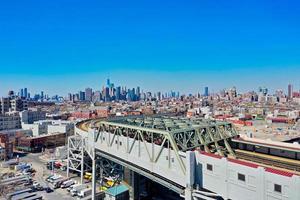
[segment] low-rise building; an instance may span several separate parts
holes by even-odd
[[[33,136],[37,136],[55,133],[66,133],[66,135],[73,135],[74,133],[74,123],[69,121],[57,120],[39,120],[41,121],[37,121],[32,124],[22,124],[22,128],[26,130],[31,130]]]
[[[46,119],[46,112],[42,111],[40,110],[42,109],[39,109],[35,110],[25,110],[21,112],[20,111],[21,122],[25,124],[33,124],[35,121],[44,120]]]

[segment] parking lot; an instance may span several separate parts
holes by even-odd
[[[16,189],[18,192],[20,189],[34,189],[30,193],[34,193],[36,197],[42,196],[42,199],[48,200],[58,199],[62,199],[69,200],[78,199],[75,197],[71,197],[70,193],[65,189],[60,188],[54,189],[53,184],[48,181],[46,181],[47,177],[48,177],[54,173],[62,179],[66,179],[66,172],[59,169],[54,168],[54,170],[49,170],[45,164],[48,160],[42,160],[43,157],[41,153],[37,153],[35,154],[28,154],[19,158],[19,163],[27,163],[30,165],[34,172],[32,176],[32,182],[30,179],[30,183],[24,183],[24,188],[22,188],[22,185]],[[14,174],[13,179],[15,175],[22,176],[30,173],[24,173],[24,170],[21,174],[18,169],[18,171],[6,169],[10,174]],[[75,183],[79,183],[79,177],[76,176],[71,178]],[[0,171],[0,173],[3,173],[4,168]],[[15,192],[12,188],[11,193]],[[0,198],[5,199],[5,196]]]

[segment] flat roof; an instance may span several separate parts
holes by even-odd
[[[124,186],[126,185],[120,184],[122,185],[118,185],[113,187],[106,190],[105,193],[108,193],[109,195],[116,196],[125,192],[129,190],[128,187]]]

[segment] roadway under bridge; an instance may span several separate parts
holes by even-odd
[[[191,119],[172,117],[130,117],[107,120],[88,120],[77,124],[76,129],[76,135],[69,138],[68,163],[68,173],[70,170],[77,171],[83,177],[85,171],[92,169],[93,173],[93,200],[96,195],[96,180],[103,176],[104,171],[109,171],[105,174],[120,179],[124,179],[124,169],[129,170],[133,175],[131,199],[138,199],[139,194],[135,191],[138,186],[138,179],[134,178],[140,175],[160,184],[180,195],[182,198],[190,200],[195,199],[218,199],[220,195],[211,192],[202,187],[201,180],[201,175],[198,171],[199,166],[197,165],[194,152],[198,151],[215,154],[219,156],[235,158],[235,154],[229,144],[231,139],[238,134],[231,123],[205,120],[203,119]],[[103,165],[102,162],[114,163],[110,165]],[[86,157],[90,158],[90,162],[86,161]],[[110,170],[104,169],[111,166]],[[85,166],[88,162],[90,166]],[[113,169],[118,167],[118,171]],[[111,172],[115,172],[112,176]]]

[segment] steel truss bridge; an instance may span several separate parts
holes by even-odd
[[[194,174],[190,164],[193,159],[188,152],[196,150],[201,150],[206,152],[219,154],[221,156],[230,156],[235,157],[234,152],[229,144],[229,140],[238,134],[231,123],[216,121],[212,121],[201,119],[192,119],[169,117],[132,117],[128,118],[121,118],[103,121],[99,120],[85,121],[76,125],[76,135],[69,138],[68,163],[68,171],[73,170],[79,172],[82,178],[85,170],[93,169],[93,197],[95,197],[95,192],[96,180],[103,171],[104,166],[98,163],[103,163],[103,159],[127,168],[138,174],[142,175],[176,192],[186,199],[215,199],[215,194],[203,191],[193,184]],[[88,162],[85,161],[86,156],[91,157],[91,166],[84,167]],[[88,123],[89,127],[88,131],[81,129],[82,123]],[[116,176],[121,178],[121,175]]]

